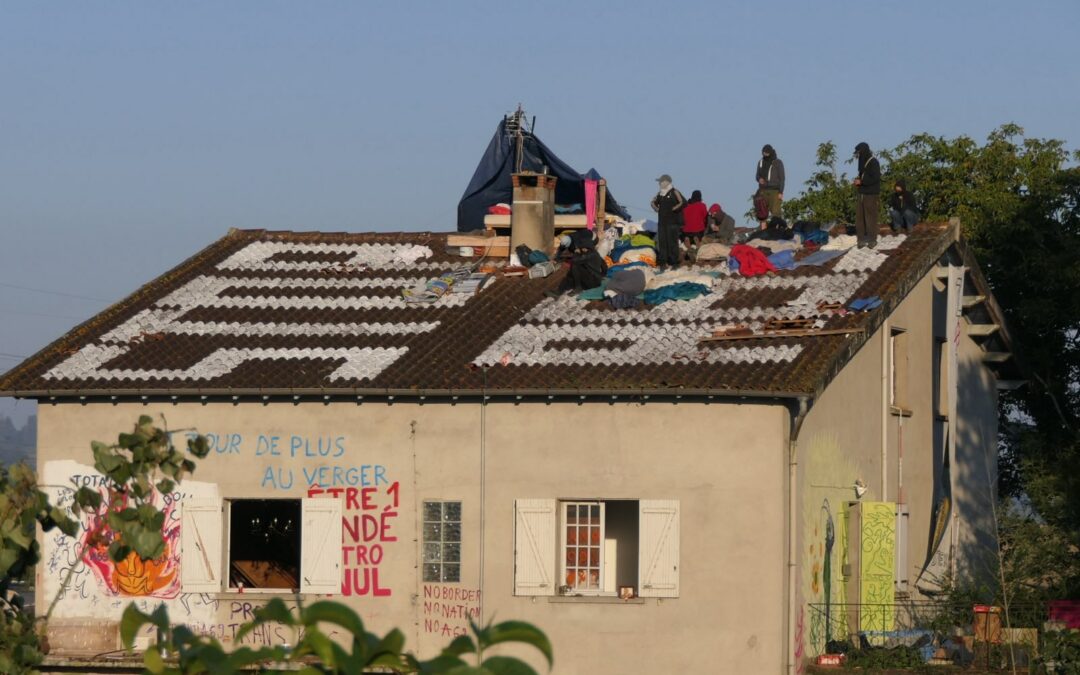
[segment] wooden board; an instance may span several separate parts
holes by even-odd
[[[787,337],[807,337],[861,333],[865,330],[862,326],[847,328],[808,330],[782,330],[744,335],[708,336],[699,338],[698,343],[706,342],[740,340],[759,339],[771,339]]]

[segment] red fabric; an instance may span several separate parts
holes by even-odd
[[[771,271],[775,271],[775,267],[767,258],[763,252],[756,248],[742,244],[733,245],[729,255],[739,262],[739,273],[744,276],[756,276]]]
[[[723,211],[721,207],[718,203],[714,203],[709,207],[708,212],[710,214],[717,214]]]
[[[510,207],[503,204],[498,204],[488,208],[488,213],[495,215],[511,215],[512,211]]]
[[[687,203],[683,210],[684,224],[682,230],[686,233],[696,233],[705,231],[705,227],[707,215],[707,208],[704,203],[700,202]]]

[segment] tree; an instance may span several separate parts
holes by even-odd
[[[10,583],[41,558],[36,533],[56,528],[73,537],[80,526],[75,518],[87,513],[108,523],[109,541],[87,540],[79,554],[80,559],[88,546],[108,544],[109,556],[117,563],[133,555],[143,562],[159,558],[166,552],[162,532],[165,514],[155,506],[154,493],[168,493],[197,467],[195,460],[204,458],[210,449],[204,436],[196,435],[188,440],[186,451],[174,446],[169,430],[156,426],[151,417],[141,416],[130,433],[121,433],[115,444],[91,443],[95,469],[107,478],[107,503],[97,491],[86,486],[74,491],[70,512],[51,503],[29,466],[17,465],[8,469],[0,466],[0,673],[33,672],[43,659],[40,637],[71,578],[70,571],[38,625],[26,614],[18,595],[7,601]],[[381,638],[366,631],[357,613],[341,603],[322,600],[305,607],[298,594],[295,612],[277,598],[256,612],[254,619],[239,626],[240,637],[271,621],[293,630],[294,638],[290,645],[227,651],[215,638],[198,635],[184,625],[172,626],[165,605],[146,615],[131,603],[121,618],[121,633],[126,649],[132,649],[137,631],[148,623],[156,628],[157,641],[144,652],[144,663],[149,673],[232,673],[243,667],[262,663],[291,664],[304,673],[359,673],[376,665],[408,673],[467,675],[536,675],[531,666],[514,657],[483,655],[493,645],[511,642],[532,645],[552,664],[552,647],[542,631],[524,622],[509,621],[482,627],[472,624],[473,637],[459,636],[434,659],[423,661],[404,651],[404,634],[396,628]],[[323,633],[324,624],[332,624],[351,638],[342,646]],[[473,667],[462,657],[475,654]]]

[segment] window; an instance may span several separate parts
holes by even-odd
[[[461,501],[424,501],[423,509],[423,582],[460,582],[461,546]]]
[[[254,500],[187,499],[181,502],[181,592],[219,592],[225,590],[262,590],[299,591],[303,593],[339,593],[341,586],[341,541],[342,521],[340,500],[329,498],[318,499]]]
[[[891,399],[890,406],[905,411],[909,409],[908,383],[908,363],[907,332],[902,329],[893,328],[890,333],[891,381]]]
[[[280,589],[291,590],[299,588],[301,529],[301,500],[235,500],[229,502],[229,546],[228,587],[238,589]]]
[[[679,502],[670,500],[590,500],[518,499],[515,504],[515,595],[529,595],[678,597]]]
[[[948,417],[948,401],[949,389],[947,376],[949,357],[949,344],[945,339],[935,338],[934,361],[933,365],[934,389],[934,411],[938,417]]]
[[[895,563],[895,589],[898,594],[905,594],[909,592],[908,583],[908,535],[909,513],[907,504],[898,504],[896,508]]]

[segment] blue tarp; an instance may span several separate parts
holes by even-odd
[[[516,141],[506,130],[507,120],[503,119],[499,124],[495,134],[480,161],[458,205],[457,231],[461,232],[482,229],[484,216],[492,205],[512,202],[512,183],[511,174],[517,170]],[[555,200],[557,204],[584,203],[584,178],[597,179],[602,178],[594,168],[582,175],[560,159],[533,134],[526,132],[522,146],[521,170],[540,172],[546,167],[548,173],[557,177]],[[609,189],[607,193],[605,211],[628,220],[630,215],[616,201]]]

